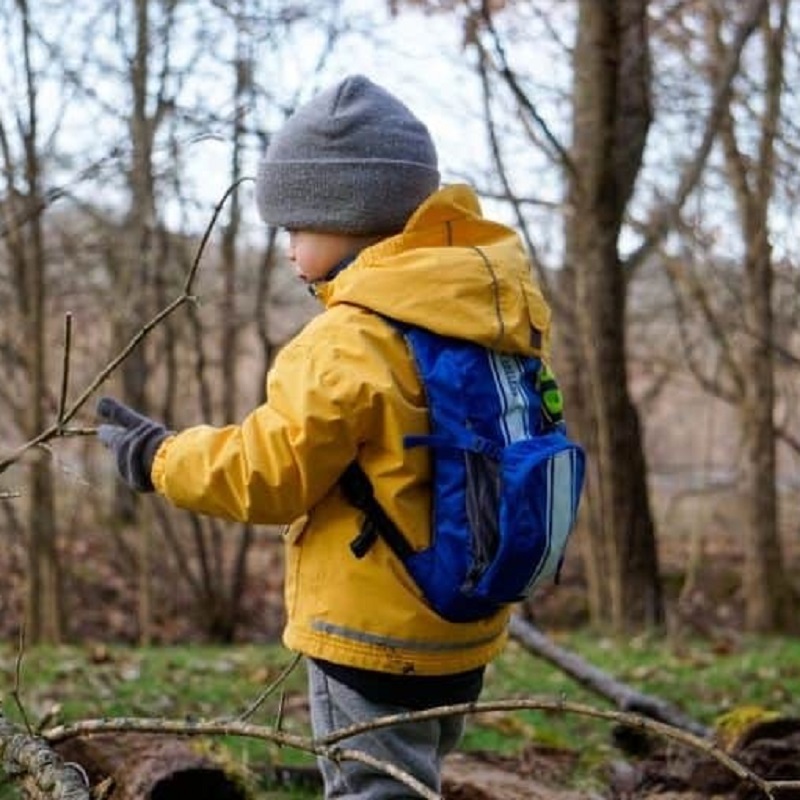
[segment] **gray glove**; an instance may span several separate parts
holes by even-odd
[[[151,478],[152,463],[157,449],[169,433],[164,426],[136,412],[111,397],[102,397],[97,404],[97,414],[104,423],[98,427],[97,434],[101,442],[114,453],[119,473],[125,482],[133,489],[140,492],[152,492],[154,488]]]

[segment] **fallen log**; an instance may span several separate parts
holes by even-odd
[[[145,734],[121,731],[117,732],[76,737],[57,744],[56,749],[63,758],[80,763],[86,771],[92,786],[106,785],[105,800],[245,800],[245,790],[219,764],[196,750],[186,738],[169,735]]]
[[[511,636],[530,652],[554,665],[585,688],[611,701],[622,711],[639,714],[703,737],[709,736],[711,732],[708,727],[688,716],[672,704],[660,698],[645,694],[622,682],[577,655],[556,644],[531,623],[525,620],[517,613],[511,616],[509,631]]]
[[[30,800],[90,800],[90,791],[83,772],[79,766],[65,762],[46,741],[22,729],[0,713],[0,754],[3,770]]]

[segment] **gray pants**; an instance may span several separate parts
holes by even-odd
[[[357,749],[407,772],[436,792],[440,792],[440,772],[442,758],[456,747],[464,731],[464,717],[449,716],[373,730],[344,740],[338,744],[349,749]],[[311,720],[314,736],[318,738],[356,723],[406,711],[402,706],[372,703],[350,688],[326,675],[312,661],[307,661]],[[396,779],[377,769],[354,761],[343,761],[340,765],[320,757],[319,764],[325,786],[325,799],[347,798],[353,800],[399,800],[406,798],[419,798],[418,794]]]

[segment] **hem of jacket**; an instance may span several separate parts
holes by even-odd
[[[390,647],[353,641],[323,633],[303,629],[290,623],[284,630],[283,642],[286,647],[308,657],[346,666],[387,673],[412,675],[444,675],[472,670],[487,665],[503,650],[508,638],[508,632],[505,624],[495,637],[479,645],[462,649],[449,648],[441,652],[426,652],[402,650]]]

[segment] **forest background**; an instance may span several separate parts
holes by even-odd
[[[591,624],[625,634],[672,625],[706,633],[724,629],[794,632],[798,547],[798,385],[797,142],[800,12],[793,0],[698,0],[366,2],[250,0],[117,0],[64,4],[47,0],[0,0],[0,350],[0,635],[14,640],[23,628],[28,642],[274,641],[282,629],[282,557],[279,531],[197,518],[128,492],[92,435],[94,399],[107,391],[172,427],[235,421],[263,399],[264,376],[276,351],[317,309],[285,264],[279,232],[266,229],[255,216],[251,177],[270,135],[295,105],[351,71],[365,72],[405,99],[428,124],[438,144],[444,180],[473,183],[489,212],[519,229],[554,312],[554,358],[573,432],[589,452],[590,471],[579,530],[567,561],[564,586],[535,598],[526,612],[545,626]]]

